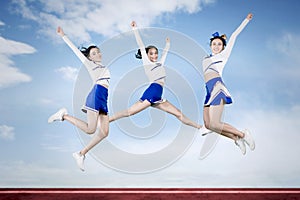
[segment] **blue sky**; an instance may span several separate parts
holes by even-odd
[[[220,0],[152,1],[87,1],[68,1],[60,2],[48,1],[15,0],[1,2],[0,16],[0,146],[2,154],[0,164],[0,187],[300,187],[299,128],[300,107],[299,100],[300,58],[300,29],[296,16],[300,2],[296,0],[236,0],[224,1]],[[164,38],[168,35],[171,39],[171,48],[166,63],[168,70],[167,88],[163,96],[183,110],[192,119],[202,124],[202,104],[205,93],[200,64],[204,53],[209,51],[208,41],[212,33],[216,31],[230,35],[250,11],[254,14],[254,18],[239,36],[230,58],[224,70],[224,79],[234,99],[234,104],[226,107],[224,120],[241,129],[246,128],[250,129],[257,145],[256,150],[243,156],[230,140],[222,137],[213,151],[206,159],[199,160],[199,153],[204,140],[194,129],[182,125],[173,117],[152,109],[110,125],[110,136],[86,157],[86,172],[82,173],[76,166],[70,154],[82,148],[84,142],[89,139],[68,123],[47,124],[48,117],[60,107],[66,107],[70,113],[85,119],[79,111],[79,106],[89,86],[89,80],[80,62],[58,36],[55,31],[58,25],[62,26],[70,38],[77,46],[95,44],[102,47],[104,63],[110,66],[112,78],[110,93],[110,113],[126,107],[136,101],[145,87],[143,71],[140,70],[140,62],[133,57],[136,46],[129,24],[134,19],[141,28],[148,27],[140,33],[146,44],[154,43],[160,48],[164,48]],[[137,160],[132,160],[110,150],[111,144],[129,154],[137,156]],[[145,167],[156,169],[137,174],[130,171],[132,166]],[[111,166],[108,161],[118,161],[123,164],[121,168]],[[169,155],[167,150],[171,143],[176,145]],[[149,158],[152,153],[157,156]],[[142,138],[140,132],[147,138]]]

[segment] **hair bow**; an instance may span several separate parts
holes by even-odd
[[[211,35],[214,37],[219,37],[219,33],[217,32],[216,32]]]

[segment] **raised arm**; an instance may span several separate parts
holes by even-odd
[[[135,34],[136,41],[138,45],[141,50],[145,49],[145,46],[142,40],[138,31],[136,22],[134,20],[131,24],[132,29],[134,32],[134,36]]]
[[[162,53],[161,62],[163,64],[165,62],[167,54],[169,50],[170,46],[170,38],[167,37],[166,40],[166,44],[164,49]]]
[[[246,26],[248,23],[253,17],[253,16],[250,12],[240,25],[232,34],[229,39],[228,43],[225,49],[222,53],[224,56],[229,57],[229,56],[231,52],[237,37],[240,33]]]
[[[60,27],[58,27],[57,30],[57,34],[62,37],[62,38],[65,42],[71,49],[76,55],[80,60],[83,64],[86,60],[88,60],[82,53],[69,39],[65,34],[62,28]]]

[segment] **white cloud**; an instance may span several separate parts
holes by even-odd
[[[53,1],[40,0],[39,8],[38,9],[36,3],[28,0],[24,0],[20,1],[15,1],[16,11],[25,18],[35,21],[41,26],[40,32],[51,38],[57,37],[56,36],[54,31],[57,26],[62,26],[67,34],[71,37],[84,41],[90,41],[90,32],[97,33],[106,36],[110,36],[122,31],[126,31],[130,29],[129,25],[132,20],[136,20],[141,27],[149,26],[153,23],[158,21],[163,15],[179,12],[193,13],[198,12],[201,8],[207,4],[213,3],[216,0],[186,0],[182,1],[178,0],[164,0],[166,1],[156,0],[149,1],[145,0],[134,0],[130,1],[124,0],[113,1],[107,0],[97,1],[99,0],[82,1],[80,0],[55,2]]]
[[[15,138],[14,127],[12,127],[5,125],[0,125],[0,138],[6,140],[14,140]]]
[[[299,97],[298,89],[300,85],[299,81],[300,77],[300,70],[299,66],[300,62],[300,47],[299,49],[300,43],[300,38],[299,33],[291,32],[286,32],[276,37],[270,38],[267,42],[267,46],[269,49],[277,54],[270,58],[270,66],[266,67],[263,67],[260,71],[261,74],[266,73],[272,74],[266,78],[273,81],[272,82],[277,84],[268,84],[276,90],[276,94],[281,93],[285,95],[284,102],[287,98],[285,97],[293,97],[293,101],[298,101]],[[266,70],[266,72],[261,73],[261,70]]]
[[[0,21],[0,26],[4,26],[6,24],[4,22]]]
[[[56,70],[55,71],[62,74],[63,78],[66,80],[71,81],[75,81],[77,77],[79,70],[77,68],[73,68],[73,67],[68,66],[66,67],[62,67]]]
[[[49,98],[41,98],[38,100],[39,104],[48,106],[49,105],[57,105],[54,100],[53,100]]]
[[[31,9],[33,8],[28,6],[27,7],[27,3],[26,0],[13,0],[13,3],[16,5],[18,5],[18,8],[16,8],[16,11],[23,14],[22,15],[22,16],[28,19],[30,19],[36,21],[38,20],[38,17],[35,15],[33,13]]]
[[[43,159],[36,162],[16,161],[6,161],[2,159],[0,163],[0,168],[1,186],[22,187],[26,186],[45,187],[53,186],[72,187],[76,186],[125,187],[154,187],[254,187],[295,187],[299,185],[299,175],[300,159],[298,155],[300,148],[297,144],[300,138],[298,131],[300,127],[299,120],[299,105],[293,108],[284,110],[275,109],[274,111],[256,110],[240,110],[235,112],[235,116],[244,116],[228,121],[238,126],[247,126],[251,130],[256,142],[256,148],[253,152],[247,149],[247,154],[244,156],[231,140],[221,137],[215,149],[208,157],[203,160],[198,159],[199,154],[204,138],[199,135],[184,156],[172,165],[154,173],[136,175],[121,173],[104,166],[93,158],[92,154],[88,153],[85,163],[87,169],[83,176],[69,152],[76,148],[76,138],[68,141],[64,140],[59,134],[45,135],[44,142],[42,146],[44,150],[51,150],[51,155],[45,156],[45,151],[43,151]],[[54,155],[58,150],[59,156]]]
[[[14,66],[14,63],[10,56],[24,54],[30,54],[35,52],[34,48],[27,44],[11,40],[6,39],[0,36],[0,71],[1,71],[0,76],[0,89],[5,87],[9,87],[9,86],[18,84],[19,83],[32,81],[30,76],[26,74],[21,72],[19,69]]]
[[[26,54],[30,54],[35,52],[35,49],[31,46],[27,44],[20,42],[15,41],[3,38],[4,37],[0,37],[0,55],[5,55],[9,56],[11,55]]]
[[[237,128],[244,127],[248,128],[251,132],[256,142],[256,149],[252,152],[247,147],[247,152],[244,157],[231,140],[221,137],[216,147],[208,157],[190,166],[189,170],[195,178],[190,180],[190,185],[201,185],[222,187],[239,186],[243,186],[274,187],[295,186],[299,185],[299,172],[300,160],[298,154],[300,148],[297,144],[300,138],[298,131],[300,127],[299,120],[299,105],[294,107],[282,109],[275,108],[274,110],[258,110],[254,109],[248,110],[234,110],[230,111],[233,116],[232,118],[226,115],[225,121],[236,126]],[[185,156],[174,165],[175,169],[184,166],[184,163],[195,162],[196,157],[200,155],[201,143],[205,139],[199,135],[195,142]],[[218,173],[218,183],[211,178]],[[205,169],[204,175],[202,170],[200,169]],[[201,177],[201,181],[196,177]]]
[[[57,177],[66,177],[70,176],[70,170],[62,170],[58,168],[50,167],[44,164],[36,163],[27,163],[21,160],[21,161],[6,162],[4,161],[1,162],[1,178],[2,180],[0,184],[2,186],[7,186],[5,187],[14,186],[12,187],[19,186],[42,186],[40,185],[46,186],[49,182],[49,186],[56,178],[57,181]],[[41,179],[47,180],[46,184],[41,182]],[[12,174],[10,173],[15,172]]]
[[[300,38],[299,34],[288,32],[286,32],[284,33],[278,37],[274,38],[271,38],[268,42],[268,44],[269,48],[273,49],[278,52],[283,54],[294,59],[300,63],[299,55],[300,53],[300,48],[299,50],[300,42]]]

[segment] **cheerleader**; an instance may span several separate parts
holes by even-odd
[[[110,78],[110,73],[107,67],[106,67],[101,63],[102,57],[100,50],[97,46],[91,46],[87,48],[83,48],[80,50],[71,42],[61,27],[58,27],[57,32],[80,60],[84,65],[88,71],[90,76],[93,81],[93,86],[88,95],[86,99],[86,103],[82,110],[87,113],[87,122],[83,121],[72,116],[68,114],[67,110],[64,107],[48,118],[48,124],[56,121],[67,121],[74,125],[83,131],[88,134],[94,134],[94,135],[90,142],[80,151],[73,153],[73,156],[79,168],[84,172],[84,166],[85,154],[108,135],[109,129],[109,122],[107,102],[108,96],[108,90]],[[100,127],[98,132],[96,134],[95,132],[97,128],[98,120],[100,121]]]
[[[147,76],[150,84],[141,97],[136,103],[126,110],[121,111],[110,117],[109,120],[111,122],[124,117],[128,117],[142,111],[147,108],[151,106],[171,114],[173,115],[183,123],[198,129],[202,133],[211,132],[204,127],[194,122],[185,116],[181,111],[168,101],[162,98],[163,88],[165,83],[166,75],[164,65],[168,51],[170,47],[170,39],[166,37],[166,44],[161,57],[158,61],[158,50],[155,46],[151,46],[145,47],[145,46],[139,34],[136,23],[134,20],[131,24],[135,37],[137,43],[139,47],[139,49],[136,55],[136,59],[142,59],[145,73]]]
[[[235,143],[241,150],[244,155],[246,152],[246,147],[245,142],[251,150],[255,150],[255,143],[253,139],[248,130],[241,131],[237,129],[231,125],[222,121],[221,119],[225,104],[232,104],[232,98],[222,79],[222,73],[225,65],[230,55],[236,39],[239,34],[245,27],[252,18],[253,16],[250,12],[246,18],[235,31],[234,31],[229,39],[228,44],[226,44],[226,36],[222,35],[220,36],[218,32],[214,33],[212,38],[210,40],[211,55],[205,57],[202,64],[203,66],[204,79],[206,84],[206,92],[207,92],[204,104],[204,109],[203,113],[204,123],[207,129],[225,136],[231,138]]]

